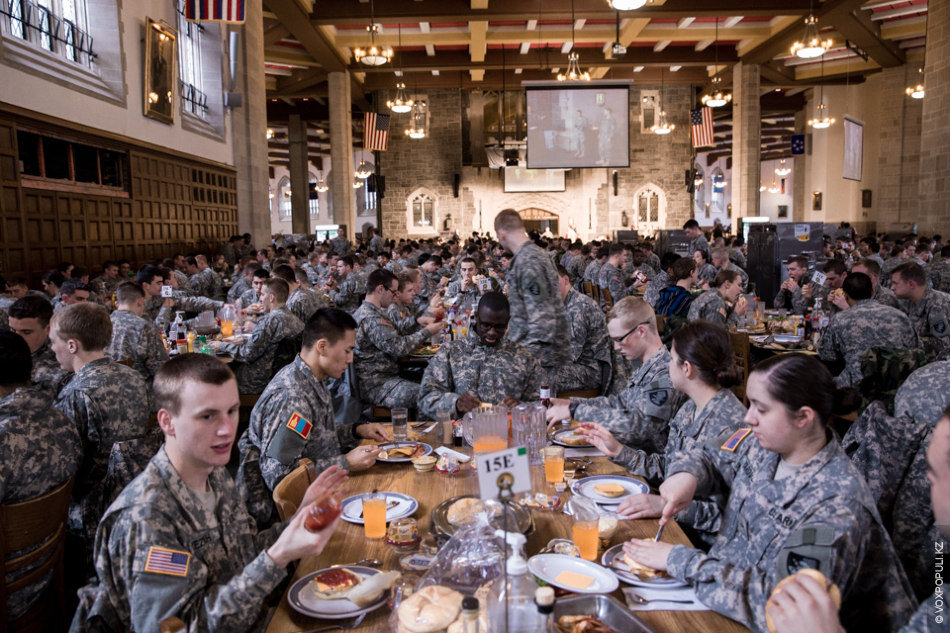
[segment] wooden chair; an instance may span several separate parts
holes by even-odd
[[[601,289],[601,296],[603,300],[603,304],[605,311],[609,311],[614,305],[614,301],[610,292],[608,289]]]
[[[592,298],[594,297],[593,288],[593,284],[589,281],[582,281],[584,294]]]
[[[162,620],[160,623],[159,628],[160,633],[187,633],[187,627],[183,621],[176,617],[172,616]]]
[[[665,325],[665,319],[664,315],[660,314],[656,314],[656,324],[658,332],[663,332]]]
[[[599,395],[599,389],[582,389],[578,390],[567,391],[557,394],[557,398],[593,398]]]
[[[597,285],[592,284],[592,297],[599,306],[601,303],[601,288]]]
[[[747,405],[746,394],[746,383],[750,372],[751,366],[749,334],[745,332],[730,332],[729,334],[733,350],[735,362],[741,373],[741,382],[732,388],[735,395]]]
[[[372,407],[372,420],[375,422],[389,422],[391,419],[391,409],[374,405]]]
[[[42,599],[11,625],[9,631],[42,631],[50,628],[65,630],[68,624],[64,585],[64,546],[66,530],[66,520],[73,482],[72,478],[42,496],[22,502],[0,505],[0,581],[7,575],[23,570],[41,561],[35,568],[9,583],[3,582],[0,591],[0,623],[6,625],[8,621],[7,602],[10,595],[40,580],[48,574],[52,574],[51,581],[45,593],[52,598],[53,605]],[[27,549],[32,550],[7,561],[7,555]]]
[[[315,465],[308,458],[301,458],[298,467],[292,471],[277,484],[272,494],[279,516],[282,521],[292,516],[297,510],[309,485],[316,479]]]
[[[133,368],[133,360],[128,358],[125,358],[115,361],[116,362],[131,368],[132,366]]]

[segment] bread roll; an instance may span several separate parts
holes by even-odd
[[[448,627],[460,614],[463,595],[457,591],[438,585],[430,585],[416,592],[400,604],[398,611],[398,618],[399,624],[411,633],[434,633]]]
[[[669,577],[666,572],[648,567],[637,562],[624,553],[621,558],[622,562],[629,567],[632,574],[643,580]]]
[[[808,576],[813,579],[826,589],[835,605],[839,610],[841,605],[841,594],[840,589],[825,576],[822,572],[810,568],[806,568],[784,578],[775,586],[767,603],[766,608],[771,603],[774,597],[782,591],[791,582],[800,575]],[[766,609],[766,623],[768,628],[771,633],[775,633],[774,624],[767,608]]]
[[[626,489],[621,485],[617,483],[606,483],[602,484],[596,484],[594,487],[596,492],[607,497],[618,497],[626,493]]]
[[[557,439],[561,442],[572,446],[587,445],[590,443],[586,436],[573,433],[561,435]]]
[[[482,501],[476,498],[463,498],[453,503],[449,508],[446,517],[450,524],[454,526],[462,526],[472,521],[477,513],[482,511],[484,508]]]

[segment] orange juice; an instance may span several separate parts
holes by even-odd
[[[366,537],[370,539],[376,539],[383,538],[386,533],[386,501],[385,497],[381,496],[376,498],[366,497],[363,498],[363,504],[364,532]]]
[[[233,321],[221,321],[221,335],[226,338],[233,335]]]
[[[490,452],[504,450],[508,448],[508,442],[503,438],[496,435],[489,435],[487,436],[482,436],[475,440],[473,449],[475,453]]]
[[[596,560],[598,551],[598,521],[575,521],[572,528],[572,535],[574,543],[579,549],[581,558],[592,561]]]
[[[546,483],[557,483],[563,481],[564,465],[564,461],[563,456],[559,458],[555,457],[546,456],[544,464]]]

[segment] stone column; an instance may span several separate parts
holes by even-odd
[[[758,65],[740,63],[734,65],[733,92],[733,101],[732,192],[734,229],[742,225],[738,222],[741,217],[758,216],[760,207],[760,194],[759,189],[761,177],[760,154],[761,140],[760,81]]]
[[[921,124],[922,101],[911,98],[905,94],[905,88],[918,80],[916,65],[906,64],[898,67],[884,69],[880,75],[880,124],[877,190],[873,191],[872,202],[873,218],[877,223],[877,231],[885,231],[890,222],[913,222],[919,216],[918,177],[920,172]]]
[[[919,230],[924,233],[941,233],[945,235],[950,231],[950,178],[946,175],[950,164],[950,124],[946,116],[950,109],[950,66],[947,62],[950,57],[950,2],[930,2],[928,6],[927,32],[924,74],[926,93],[922,106],[921,145],[919,168]]]
[[[331,165],[329,185],[333,208],[333,222],[347,226],[347,237],[351,238],[355,229],[356,209],[354,191],[352,184],[354,176],[350,76],[348,72],[331,72],[328,76],[329,110],[330,118],[330,153]]]
[[[269,197],[269,171],[267,141],[266,86],[264,70],[263,21],[261,0],[252,0],[245,5],[246,21],[242,28],[237,28],[240,35],[241,44],[236,52],[238,61],[235,82],[235,91],[243,95],[243,105],[231,110],[231,131],[238,203],[238,231],[251,233],[253,244],[259,248],[270,243],[271,231]]]
[[[307,135],[306,123],[298,114],[291,114],[289,120],[288,129],[289,151],[289,167],[291,187],[292,219],[292,232],[306,234],[310,232],[309,209],[309,177]]]

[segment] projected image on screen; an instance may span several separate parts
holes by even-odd
[[[601,167],[629,167],[629,125],[628,86],[590,86],[583,88],[568,88],[526,87],[527,117],[528,132],[527,141],[527,167],[531,169]]]

